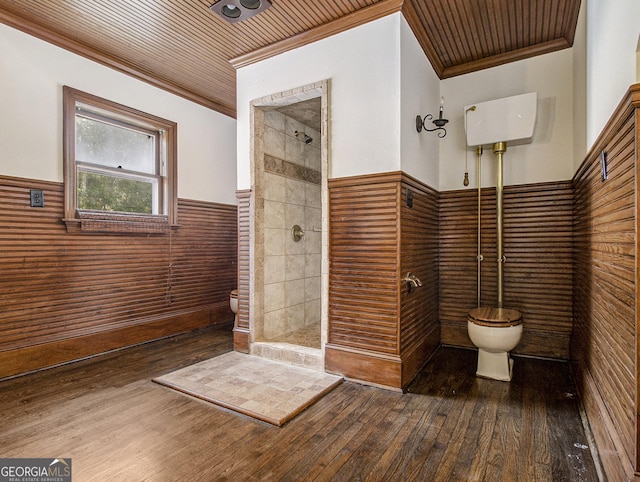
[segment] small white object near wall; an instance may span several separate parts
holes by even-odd
[[[537,92],[525,94],[488,101],[470,105],[464,107],[466,137],[468,146],[478,146],[492,144],[499,142],[509,142],[526,143],[532,140],[537,111]]]

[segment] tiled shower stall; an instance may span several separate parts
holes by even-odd
[[[278,341],[287,334],[315,325],[320,329],[321,305],[321,249],[322,219],[321,196],[321,152],[320,145],[321,133],[275,110],[269,110],[264,113],[264,317],[262,337],[266,340]],[[292,230],[297,225],[304,234],[296,242]]]

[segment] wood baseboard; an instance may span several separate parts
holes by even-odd
[[[364,384],[400,391],[413,380],[423,365],[440,345],[439,326],[437,326],[418,344],[401,357],[370,352],[329,344],[325,345],[325,369],[329,372],[339,374],[347,378]]]
[[[437,324],[424,338],[420,343],[406,353],[402,355],[402,388],[406,387],[416,376],[424,364],[429,360],[440,344],[440,328]]]
[[[233,338],[234,350],[243,353],[250,353],[250,335],[249,330],[235,327],[233,330],[234,337]]]
[[[92,334],[84,336],[0,352],[0,379],[14,376],[78,360],[110,351],[201,328],[214,324],[221,324],[229,321],[229,314],[233,315],[228,307],[215,305],[192,312],[176,314],[138,324]]]
[[[572,365],[577,379],[581,398],[589,423],[590,428],[596,443],[598,454],[608,480],[617,481],[637,480],[632,463],[625,455],[624,447],[616,432],[614,424],[606,410],[603,399],[600,394],[599,389],[588,370],[582,368],[575,360]]]
[[[335,345],[327,344],[325,348],[325,370],[362,383],[394,390],[402,390],[402,371],[400,358],[396,356],[383,355],[378,353],[361,351]]]

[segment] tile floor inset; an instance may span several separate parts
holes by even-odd
[[[291,365],[237,352],[231,352],[153,379],[153,381],[182,392],[259,419],[278,426],[283,425],[341,383],[343,378],[316,370]]]

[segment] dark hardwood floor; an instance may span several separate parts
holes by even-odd
[[[233,341],[229,327],[204,330],[151,343],[48,370],[0,382],[0,443],[2,457],[72,457],[74,481],[265,481],[358,480],[385,481],[403,480],[482,481],[594,481],[598,478],[579,415],[579,404],[567,363],[518,358],[511,384],[475,378],[475,351],[442,347],[404,394],[346,382],[280,429],[219,408],[153,383],[150,378],[232,350]]]

